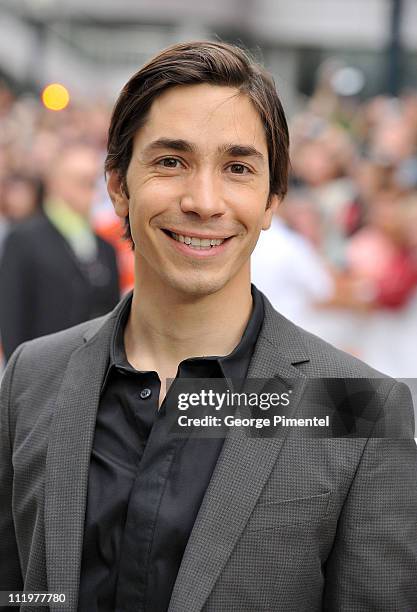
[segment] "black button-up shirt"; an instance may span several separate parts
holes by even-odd
[[[170,419],[163,419],[170,390],[158,411],[160,380],[156,371],[137,371],[128,363],[124,347],[124,331],[132,301],[128,300],[119,314],[111,344],[110,359],[99,406],[90,465],[79,597],[79,612],[163,612],[167,609],[186,545],[223,444],[223,438],[176,437],[169,434]],[[178,366],[177,378],[217,378],[244,379],[263,320],[264,310],[261,294],[252,285],[253,307],[251,317],[239,345],[227,356],[184,359]]]

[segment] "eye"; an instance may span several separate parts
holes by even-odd
[[[250,172],[250,169],[246,166],[240,163],[234,163],[229,166],[230,171],[234,174],[239,174],[241,175],[246,174]]]
[[[166,157],[159,160],[158,159],[157,165],[159,165],[163,167],[164,168],[176,169],[180,167],[181,166],[181,162],[177,158],[171,157]]]

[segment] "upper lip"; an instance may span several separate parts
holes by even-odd
[[[181,230],[170,228],[160,228],[162,229],[176,234],[193,238],[193,237],[201,239],[217,239],[224,240],[232,236],[230,235],[225,235],[209,234],[205,234],[193,231],[189,231]]]

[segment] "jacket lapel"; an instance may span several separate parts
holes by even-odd
[[[241,534],[281,450],[284,438],[259,438],[249,437],[241,429],[228,434],[187,545],[169,606],[169,612],[199,612],[202,608]],[[264,296],[265,312],[264,321],[250,365],[247,378],[254,379],[247,391],[260,391],[266,379],[278,378],[287,386],[294,386],[294,379],[298,379],[291,404],[291,414],[296,408],[304,386],[305,378],[293,364],[309,361],[298,329],[275,311]]]
[[[84,345],[74,352],[68,364],[56,402],[56,409],[51,426],[46,465],[45,500],[45,525],[48,586],[50,592],[66,593],[69,609],[76,610],[78,595],[79,581],[90,456],[95,428],[96,413],[99,401],[101,386],[108,364],[110,340],[120,304],[109,316],[92,323]],[[57,610],[60,605],[50,607]]]

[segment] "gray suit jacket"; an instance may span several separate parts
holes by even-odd
[[[168,612],[260,612],[264,611],[417,612],[417,453],[413,435],[413,418],[410,396],[406,387],[388,378],[379,386],[371,381],[381,376],[357,360],[337,350],[279,315],[265,298],[265,317],[249,369],[248,377],[306,380],[321,377],[368,377],[374,400],[380,407],[385,438],[305,439],[289,434],[278,439],[248,437],[240,430],[227,436],[184,554]],[[119,305],[110,315],[22,345],[10,361],[2,383],[1,402],[0,489],[0,589],[66,593],[68,603],[51,605],[51,610],[77,610],[77,603],[88,473],[100,389],[108,361],[109,344]]]

